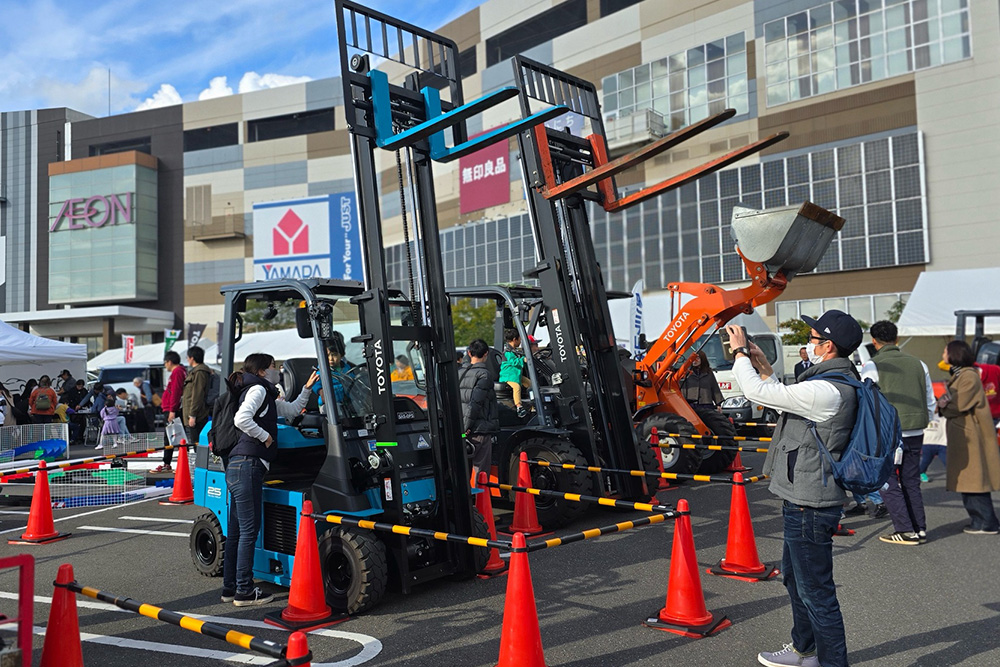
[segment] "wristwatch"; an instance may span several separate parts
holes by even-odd
[[[734,356],[740,354],[750,357],[750,350],[745,346],[734,348],[733,352]]]

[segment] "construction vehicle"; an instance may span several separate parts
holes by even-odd
[[[225,321],[221,344],[221,372],[230,374],[248,302],[263,302],[271,310],[282,304],[295,303],[298,335],[315,340],[316,357],[288,361],[284,366],[287,395],[295,397],[314,365],[327,392],[325,406],[311,405],[303,416],[279,428],[276,459],[264,479],[263,523],[254,555],[254,577],[289,586],[302,501],[311,500],[315,510],[467,536],[486,536],[485,522],[473,508],[468,456],[464,441],[450,306],[444,287],[432,163],[448,162],[565,112],[560,106],[468,140],[466,119],[517,94],[509,88],[465,104],[458,74],[458,49],[454,42],[347,0],[336,0],[345,109],[355,173],[364,281],[285,280],[224,287]],[[374,532],[319,524],[320,562],[328,601],[336,611],[354,613],[373,607],[383,595],[391,575],[407,593],[413,586],[443,577],[472,577],[485,563],[486,550],[397,533]],[[416,250],[412,259],[423,269],[418,276],[410,262],[410,292],[405,297],[388,289],[376,163],[376,149],[397,151],[401,197],[404,187],[401,152],[405,153],[408,179],[414,193]],[[195,502],[210,511],[197,519],[191,534],[191,553],[198,571],[209,576],[221,573],[229,502],[221,461],[211,455],[205,429],[197,446]],[[347,367],[330,368],[326,348],[338,344],[340,331],[358,331],[350,340],[361,352]],[[394,387],[390,375],[395,355],[405,351],[414,359],[420,375],[405,387]],[[439,89],[444,87],[450,99],[442,101]],[[411,233],[404,209],[404,233]],[[385,69],[372,68],[374,57]]]
[[[532,116],[539,105],[564,105],[583,117],[591,132],[584,138],[541,125],[518,135],[521,163],[540,261],[529,277],[537,278],[554,314],[548,322],[559,372],[573,379],[573,386],[583,386],[572,346],[581,345],[586,355],[592,384],[606,389],[596,395],[604,404],[600,411],[613,438],[633,437],[632,422],[640,424],[640,439],[647,440],[653,426],[669,440],[695,434],[731,437],[734,433],[731,423],[717,411],[697,411],[679,394],[678,383],[691,366],[682,356],[702,337],[724,325],[738,313],[748,312],[778,296],[794,273],[813,270],[844,220],[812,204],[766,212],[736,208],[731,227],[752,284],[747,288],[727,290],[708,284],[674,283],[666,288],[671,294],[695,297],[687,303],[675,302],[670,325],[633,369],[636,392],[633,414],[627,411],[630,402],[621,397],[620,365],[603,280],[594,249],[587,213],[588,200],[611,212],[621,211],[702,177],[786,139],[785,131],[772,134],[671,178],[624,196],[619,193],[614,176],[730,119],[736,112],[730,108],[661,138],[625,156],[610,161],[597,91],[593,84],[522,56],[516,56],[513,63],[523,119]],[[734,453],[662,448],[662,469],[677,472],[717,472],[728,466]],[[638,460],[627,445],[609,449],[608,462],[615,467],[637,469]]]

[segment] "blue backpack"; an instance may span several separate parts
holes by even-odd
[[[808,380],[824,380],[853,387],[856,392],[858,406],[855,426],[839,461],[835,461],[822,442],[814,423],[810,423],[810,428],[822,453],[829,462],[834,479],[839,486],[849,492],[865,495],[881,489],[885,484],[893,470],[895,453],[902,444],[902,429],[896,410],[869,378],[863,381],[840,373],[825,373],[812,376]],[[824,466],[824,485],[826,482],[826,470]]]

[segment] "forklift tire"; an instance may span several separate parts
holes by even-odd
[[[533,437],[525,440],[512,452],[508,467],[508,479],[516,486],[519,455],[522,450],[527,453],[529,460],[536,459],[548,461],[554,464],[572,464],[578,466],[588,466],[587,462],[580,450],[570,443],[557,438]],[[567,470],[556,467],[530,466],[533,487],[575,494],[594,495],[592,474],[584,470]],[[534,496],[538,521],[545,530],[552,530],[566,526],[584,514],[589,504],[545,496]]]
[[[488,525],[485,518],[479,511],[474,509],[473,512],[473,537],[477,537],[488,540],[491,539]],[[472,547],[474,552],[475,574],[482,572],[489,560],[489,548],[479,547]]]
[[[210,512],[202,515],[196,519],[192,528],[190,539],[190,550],[192,559],[196,568],[201,575],[208,577],[216,577],[221,575],[223,571],[225,538],[223,534],[219,520],[214,513]]]
[[[327,602],[334,611],[353,615],[374,607],[382,598],[386,590],[388,578],[388,569],[385,544],[368,532],[341,527],[335,527],[325,531],[319,542],[319,551],[323,582]]]
[[[658,459],[659,453],[654,451],[647,443],[643,443],[640,437],[639,449],[640,459],[643,470],[648,473],[655,473],[657,476],[661,472]],[[650,475],[645,478],[646,487],[649,494],[647,499],[653,499],[659,486],[659,478]]]
[[[692,435],[697,434],[692,424],[678,415],[667,413],[655,413],[642,422],[640,434],[642,441],[648,446],[651,429],[656,426],[658,434],[675,433],[686,435]],[[697,450],[674,448],[659,448],[664,473],[690,474],[695,473],[702,459]],[[682,437],[660,435],[660,443],[691,444],[696,440]]]
[[[737,434],[730,420],[721,413],[713,410],[698,410],[698,415],[714,435],[721,436],[720,439],[714,440],[712,444],[727,446],[737,446],[737,441],[730,439]],[[730,465],[735,458],[737,452],[732,450],[725,450],[721,451],[712,451],[709,456],[702,461],[698,470],[699,474],[715,474],[724,472]]]

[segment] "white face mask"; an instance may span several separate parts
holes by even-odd
[[[806,347],[806,351],[810,362],[813,364],[819,364],[824,360],[823,356],[818,355],[815,350],[815,343],[809,342]]]
[[[273,368],[269,368],[266,372],[265,379],[271,383],[277,385],[280,381],[280,374],[278,370]]]

